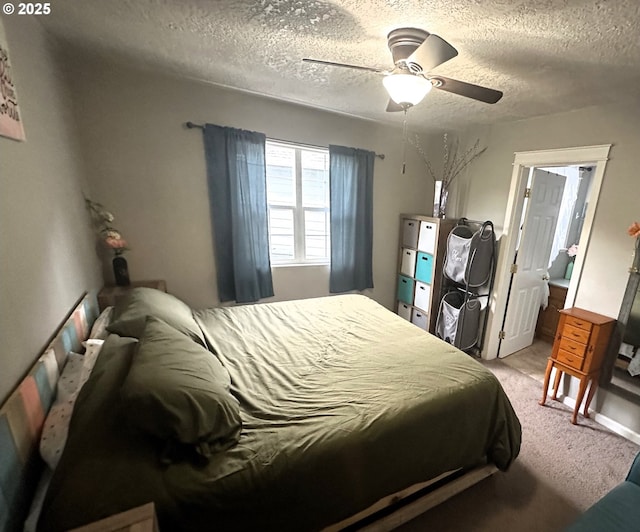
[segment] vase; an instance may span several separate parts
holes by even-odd
[[[448,197],[448,188],[443,186],[443,181],[439,180],[435,181],[434,192],[434,201],[433,216],[436,218],[445,218],[446,214],[447,201]]]
[[[565,272],[564,278],[568,280],[572,279],[571,278],[574,265],[574,261],[572,259],[567,265]]]
[[[130,285],[130,281],[128,269],[128,265],[126,259],[121,255],[117,255],[113,258],[112,262],[116,286],[126,286]]]

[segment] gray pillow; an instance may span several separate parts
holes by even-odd
[[[191,308],[179,299],[172,295],[152,288],[140,287],[131,290],[126,297],[118,301],[113,311],[111,322],[107,327],[107,331],[126,337],[140,338],[144,330],[147,316],[153,316],[158,318],[202,345],[206,345],[201,329],[195,321],[192,314]]]
[[[201,455],[208,456],[212,453],[229,448],[238,442],[242,426],[238,401],[229,392],[230,380],[229,375],[216,356],[160,320],[149,316],[128,375],[121,390],[124,414],[130,426],[163,440],[180,444],[195,444]]]

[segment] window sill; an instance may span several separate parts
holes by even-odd
[[[271,268],[287,268],[294,267],[298,268],[299,267],[321,267],[326,268],[330,267],[330,263],[311,263],[307,262],[305,263],[281,263],[271,264]]]

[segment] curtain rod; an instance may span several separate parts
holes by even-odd
[[[320,146],[317,146],[295,142],[279,139],[272,138],[270,139],[279,142],[299,145],[301,146],[305,146],[313,148],[317,148]],[[185,126],[189,129],[204,129],[205,126],[201,124],[197,124],[190,121],[186,121]],[[385,154],[381,154],[375,153],[375,156],[383,161],[385,158]]]

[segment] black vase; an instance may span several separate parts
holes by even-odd
[[[128,265],[126,260],[122,255],[118,255],[113,258],[113,261],[112,261],[116,285],[121,286],[126,286],[130,285],[130,281],[128,269]]]

